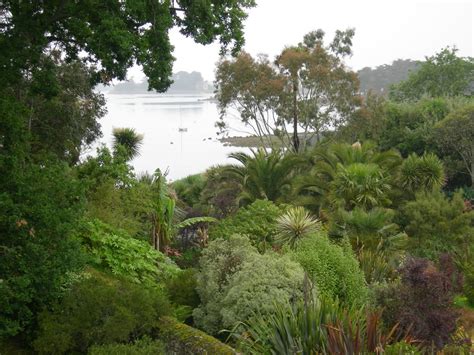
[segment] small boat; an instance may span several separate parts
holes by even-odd
[[[186,132],[189,130],[186,128],[179,128],[179,130],[178,128],[179,132]]]

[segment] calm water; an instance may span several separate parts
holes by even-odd
[[[102,141],[110,146],[112,141],[111,135],[113,127],[132,127],[139,133],[145,134],[140,156],[133,160],[132,164],[137,172],[147,171],[152,173],[157,167],[164,171],[169,168],[169,178],[173,180],[181,178],[190,174],[198,173],[213,165],[230,162],[226,155],[233,151],[242,150],[242,148],[228,147],[223,146],[217,139],[217,129],[214,125],[218,118],[218,109],[215,103],[208,101],[202,101],[210,96],[186,95],[118,95],[106,94],[108,113],[101,121],[103,133]],[[235,119],[232,126],[237,128],[238,124]],[[180,132],[179,128],[185,128],[188,132]]]

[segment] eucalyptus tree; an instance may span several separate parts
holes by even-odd
[[[323,130],[340,126],[361,102],[358,93],[358,80],[356,74],[346,68],[343,60],[345,56],[350,55],[354,30],[337,31],[333,41],[326,47],[323,42],[324,34],[322,30],[314,31],[306,35],[303,42],[295,46],[285,48],[272,64],[266,55],[255,58],[244,52],[234,59],[222,59],[218,64],[216,73],[217,95],[221,112],[221,119],[218,124],[222,130],[227,129],[226,114],[234,110],[238,111],[241,121],[268,145],[275,148],[275,141],[287,148],[297,152],[306,148],[307,144],[319,136]]]

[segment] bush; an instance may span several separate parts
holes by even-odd
[[[194,320],[196,325],[211,334],[216,334],[224,328],[231,329],[236,323],[246,321],[256,312],[268,313],[272,311],[272,306],[275,301],[287,301],[301,295],[301,291],[303,279],[303,270],[299,265],[286,258],[280,258],[275,255],[260,255],[255,248],[251,246],[248,238],[240,236],[232,236],[226,241],[219,239],[210,243],[209,248],[204,251],[201,261],[201,271],[198,276],[198,283],[197,288],[202,303],[200,307],[194,310]]]
[[[98,345],[100,346],[95,345],[90,348],[88,354],[91,355],[155,355],[165,355],[165,350],[164,345],[159,341],[153,340],[147,337],[145,337],[136,341],[132,344],[118,344]]]
[[[86,352],[91,345],[103,345],[134,340],[150,333],[156,326],[160,316],[169,314],[171,307],[165,296],[157,289],[149,289],[126,280],[115,279],[92,270],[89,278],[72,286],[71,290],[66,294],[61,302],[53,306],[51,311],[43,311],[39,317],[39,334],[33,345],[35,350],[42,354],[59,354],[75,352]]]
[[[191,310],[199,306],[200,302],[199,296],[196,290],[197,285],[196,276],[196,270],[192,269],[186,269],[173,278],[169,280],[166,284],[169,297],[172,302],[178,305],[185,306],[189,307]]]
[[[351,247],[347,241],[342,247],[330,242],[326,235],[320,233],[306,238],[302,240],[295,250],[289,253],[292,259],[301,264],[317,287],[318,292],[331,298],[338,298],[343,302],[349,304],[363,304],[367,299],[368,291],[365,280],[364,273],[360,270],[358,262],[353,253]]]
[[[464,238],[474,234],[472,226],[474,222],[474,211],[466,212],[464,201],[460,193],[455,193],[452,199],[448,199],[442,192],[437,191],[430,193],[422,193],[417,195],[415,201],[408,202],[402,211],[402,221],[405,226],[405,230],[409,237],[410,243],[409,247],[411,253],[417,256],[427,257],[435,261],[442,252],[450,252],[464,245]]]
[[[182,179],[173,182],[171,186],[175,191],[179,199],[184,202],[187,206],[192,207],[197,207],[200,202],[200,196],[206,184],[206,177],[202,174],[197,174],[193,175],[190,175]]]
[[[387,325],[399,324],[402,330],[409,331],[414,338],[429,346],[433,345],[439,349],[450,342],[450,337],[456,329],[457,312],[453,309],[453,297],[459,286],[457,282],[458,278],[448,259],[443,260],[442,268],[438,269],[433,263],[426,259],[413,258],[406,261],[405,265],[400,270],[401,282],[394,283],[378,294],[379,305],[384,307],[384,320]]]
[[[114,228],[97,220],[96,221],[87,223],[81,234],[87,250],[93,257],[92,262],[94,266],[111,272],[115,275],[128,278],[136,282],[156,283],[170,278],[179,272],[178,267],[162,253],[152,248],[149,243],[130,237],[125,231]]]
[[[240,208],[236,214],[226,218],[210,228],[209,234],[212,239],[220,238],[225,239],[234,234],[245,235],[249,237],[253,245],[260,250],[264,250],[272,245],[274,238],[277,233],[277,226],[276,219],[283,213],[283,210],[270,201],[264,200],[257,200],[245,208]]]

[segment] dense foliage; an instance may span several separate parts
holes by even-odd
[[[170,305],[163,293],[155,289],[151,290],[125,280],[113,279],[99,273],[94,272],[72,286],[60,303],[53,305],[52,310],[43,312],[39,318],[39,334],[34,343],[35,350],[42,354],[55,353],[86,352],[89,347],[94,344],[101,345],[132,341],[152,332],[157,323],[160,316],[170,313]]]
[[[345,243],[342,247],[332,243],[323,232],[308,237],[300,241],[295,250],[290,253],[291,258],[301,264],[316,286],[316,290],[319,294],[324,295],[330,298],[337,298],[347,304],[363,304],[367,298],[367,287],[363,272],[362,272],[349,244]]]
[[[282,301],[289,300],[301,295],[301,289],[303,281],[303,270],[298,264],[285,258],[270,254],[260,255],[255,248],[251,246],[248,238],[235,235],[226,240],[220,239],[211,242],[201,258],[201,271],[198,277],[197,289],[201,299],[201,306],[194,311],[194,317],[196,324],[209,333],[216,334],[222,329],[232,329],[237,323],[246,321],[258,312],[271,313],[273,301]]]

